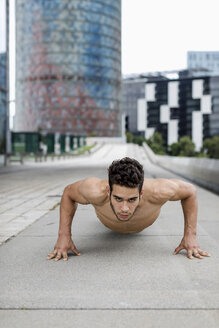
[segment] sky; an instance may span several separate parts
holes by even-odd
[[[219,51],[219,40],[218,36],[219,30],[219,0],[122,0],[122,74],[141,73],[145,72],[184,69],[187,65],[187,50],[202,51]]]
[[[10,18],[11,16],[9,30],[10,28],[9,45],[9,50],[10,54],[9,59],[9,69],[10,73],[9,88],[9,98],[10,104],[9,102],[10,112],[10,127],[14,126],[13,125],[13,116],[15,113],[15,54],[15,12],[14,8],[15,0],[9,0],[10,6]],[[6,48],[5,29],[6,29],[5,22],[5,0],[0,0],[0,53],[5,52]]]
[[[219,25],[219,13],[218,9],[219,5],[219,0],[121,0],[122,4],[122,73],[126,74],[183,69],[186,68],[186,55],[188,50],[219,51],[219,43],[218,39]],[[11,93],[10,97],[13,101],[14,95],[14,59],[13,55],[14,51],[14,36],[11,35],[10,47],[12,55],[10,60],[11,66]],[[0,0],[0,52],[5,50],[5,45],[2,36],[4,33],[3,18],[5,0]],[[14,0],[9,0],[11,5],[11,18],[11,31],[14,30]]]
[[[5,38],[5,0],[0,0],[0,53],[5,51],[6,47]]]

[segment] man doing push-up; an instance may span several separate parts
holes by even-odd
[[[191,184],[178,179],[148,179],[144,178],[143,166],[137,160],[126,157],[120,160],[113,161],[108,170],[108,180],[103,180],[93,177],[87,178],[69,185],[65,188],[62,196],[60,208],[60,215],[59,236],[53,251],[46,258],[50,259],[54,258],[56,262],[61,259],[68,260],[68,251],[73,251],[76,255],[80,255],[71,237],[71,224],[77,208],[77,203],[86,205],[87,204],[93,205],[97,216],[102,223],[111,230],[124,234],[137,233],[145,229],[154,223],[158,217],[162,206],[168,201],[181,201],[184,217],[184,235],[178,247],[175,249],[174,254],[179,253],[184,248],[187,252],[188,259],[193,259],[195,257],[200,259],[204,256],[211,256],[207,252],[200,249],[196,239],[197,217],[197,199],[195,187]]]

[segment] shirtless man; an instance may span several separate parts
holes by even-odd
[[[64,261],[68,260],[68,251],[73,251],[76,255],[80,255],[71,237],[71,224],[77,208],[77,203],[82,204],[92,204],[99,219],[104,225],[110,229],[119,233],[138,233],[154,223],[158,217],[162,206],[168,201],[174,201],[181,200],[182,207],[184,215],[184,235],[179,246],[175,249],[174,254],[178,253],[183,249],[187,250],[187,255],[189,259],[197,258],[201,259],[205,256],[211,255],[200,249],[196,239],[197,213],[197,204],[196,189],[192,184],[176,179],[144,179],[144,173],[142,165],[137,161],[130,158],[126,157],[120,160],[115,161],[111,164],[108,170],[109,177],[108,181],[92,177],[79,181],[67,186],[64,190],[60,207],[60,215],[59,236],[53,251],[48,255],[47,259],[54,258],[56,262],[62,258]]]

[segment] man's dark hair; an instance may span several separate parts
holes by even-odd
[[[120,160],[117,160],[112,162],[108,169],[108,174],[109,180],[110,192],[112,192],[113,184],[118,184],[116,185],[124,186],[130,188],[134,188],[138,187],[139,189],[139,193],[141,192],[144,180],[144,172],[143,167],[137,160],[127,157],[124,158]]]

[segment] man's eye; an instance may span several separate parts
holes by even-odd
[[[136,198],[132,199],[129,199],[129,202],[135,202],[136,200]]]
[[[119,203],[121,200],[121,198],[116,197],[116,199]]]

